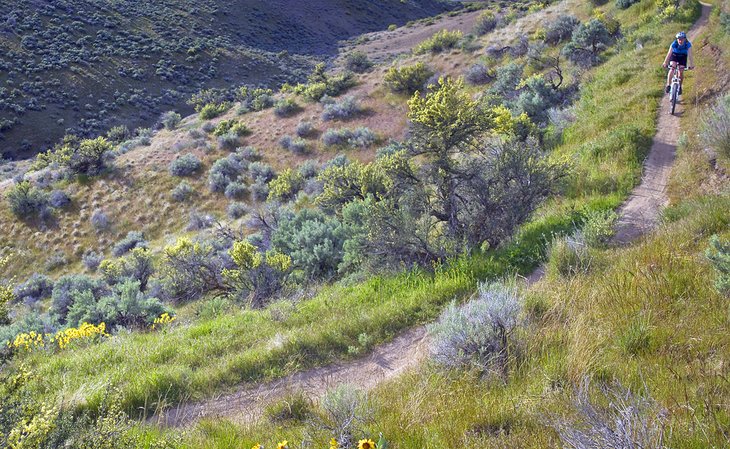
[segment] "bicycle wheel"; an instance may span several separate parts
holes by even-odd
[[[670,94],[671,110],[670,114],[674,115],[677,101],[678,92],[677,85],[673,83]]]

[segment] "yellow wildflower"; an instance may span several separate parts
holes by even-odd
[[[359,440],[358,445],[358,449],[374,449],[376,448],[376,444],[372,440],[368,439],[362,439],[364,440]]]
[[[166,312],[162,314],[157,318],[154,321],[153,325],[151,326],[152,330],[156,329],[156,328],[165,326],[171,323],[176,320],[176,316],[171,316]]]
[[[253,448],[250,449],[263,449],[263,446],[259,443],[258,443],[251,447]]]
[[[98,326],[84,322],[77,328],[69,328],[58,332],[49,340],[56,343],[59,349],[65,349],[74,341],[85,339],[91,339],[97,337],[107,337],[110,335],[106,333],[106,328],[105,323],[101,322]]]
[[[330,449],[335,449],[339,448],[339,444],[335,438],[332,438],[330,441]]]
[[[285,440],[277,444],[277,449],[288,449],[288,442],[289,441]]]

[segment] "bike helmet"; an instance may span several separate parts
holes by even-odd
[[[681,39],[686,39],[686,33],[683,31],[681,31],[676,34],[676,38],[678,39],[683,38]]]

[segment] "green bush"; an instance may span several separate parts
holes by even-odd
[[[434,35],[430,38],[419,44],[414,50],[414,54],[433,53],[439,53],[445,50],[450,49],[455,47],[463,37],[463,33],[460,31],[449,31],[444,29],[434,34]]]
[[[207,120],[215,118],[225,113],[232,105],[228,102],[224,102],[222,103],[209,103],[203,106],[199,111],[199,117],[204,120]]]
[[[359,51],[355,51],[348,54],[345,58],[345,68],[350,71],[357,73],[363,73],[368,71],[374,64],[370,61],[365,53]]]
[[[612,210],[606,211],[592,211],[587,214],[582,228],[582,232],[585,240],[589,246],[598,247],[606,245],[614,234],[614,224],[618,217],[618,214]]]
[[[481,36],[495,29],[497,25],[497,19],[492,11],[486,11],[481,14],[478,17],[473,28],[473,31],[476,35]]]
[[[280,100],[275,103],[274,110],[275,114],[279,117],[288,117],[293,115],[300,111],[301,107],[294,100],[290,98],[286,98]]]
[[[393,92],[410,95],[423,89],[426,82],[429,78],[433,76],[434,72],[430,69],[422,62],[419,62],[414,65],[402,67],[391,67],[386,73],[384,79],[385,83]]]
[[[700,134],[700,136],[704,144],[713,148],[725,155],[726,157],[730,157],[730,95],[725,95],[718,99],[716,103],[703,119]]]
[[[43,191],[32,185],[30,181],[23,181],[12,186],[6,194],[6,198],[13,214],[19,218],[23,219],[27,219],[33,216],[39,216],[48,206],[48,195]]]

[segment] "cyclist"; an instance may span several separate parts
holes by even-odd
[[[693,55],[691,48],[692,46],[684,31],[680,31],[676,36],[676,40],[672,42],[668,52],[662,65],[666,69],[671,63],[671,69],[669,72],[665,92],[669,93],[671,88],[670,84],[675,71],[678,67],[680,84],[678,94],[682,95],[682,88],[683,72],[685,68],[692,69],[694,64]],[[689,66],[687,63],[689,59]]]

